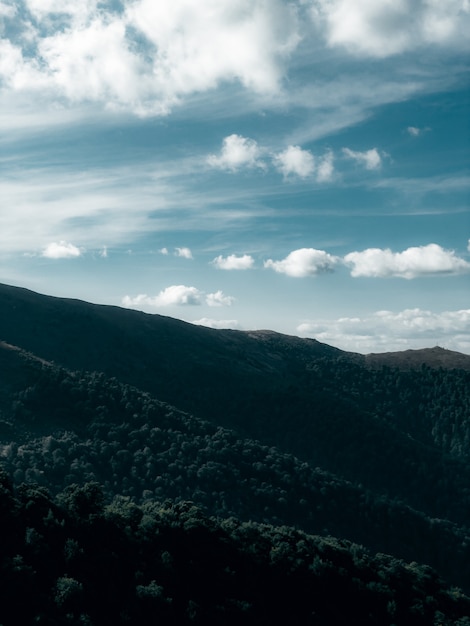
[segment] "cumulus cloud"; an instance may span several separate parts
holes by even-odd
[[[60,97],[64,96],[73,101],[100,101],[107,105],[130,108],[139,114],[165,114],[184,96],[216,88],[221,82],[234,81],[255,92],[272,94],[277,91],[284,72],[284,62],[300,40],[297,12],[294,5],[275,0],[267,3],[263,0],[220,2],[216,0],[157,2],[150,0],[124,0],[119,3],[99,3],[94,0],[83,0],[67,4],[60,0],[27,0],[27,10],[19,15],[3,2],[0,6],[3,19],[15,20],[1,55],[2,61],[8,56],[8,62],[0,64],[0,72],[14,89],[29,89],[42,85]]]
[[[207,294],[193,286],[177,285],[173,285],[164,289],[156,296],[149,296],[146,294],[140,294],[134,297],[124,296],[122,300],[122,305],[129,308],[136,307],[149,307],[182,306],[198,306],[205,303],[209,306],[231,306],[235,299],[230,296],[226,296],[221,290]]]
[[[124,307],[139,307],[144,305],[152,307],[198,305],[202,304],[203,296],[202,292],[195,287],[182,285],[172,285],[162,290],[158,295],[153,297],[146,294],[140,294],[135,297],[131,297],[127,295],[121,300]]]
[[[121,19],[108,16],[104,18],[96,18],[85,26],[77,25],[73,28],[57,32],[48,37],[41,38],[38,43],[38,55],[48,72],[47,79],[71,101],[100,101],[136,107],[143,87],[137,78],[142,71],[142,59],[131,50],[130,42],[126,41],[126,23]]]
[[[432,243],[425,246],[411,247],[401,252],[393,252],[389,249],[370,248],[360,252],[351,252],[344,257],[344,262],[352,267],[351,273],[352,277],[377,277],[381,278],[392,277],[398,277],[410,279],[428,275],[451,274],[465,273],[470,271],[470,263],[456,256],[455,251],[447,250],[436,244]]]
[[[297,331],[304,336],[309,336],[343,349],[366,353],[438,346],[465,352],[470,352],[470,309],[453,311],[436,312],[414,308],[398,312],[386,311],[378,311],[364,317],[344,317],[332,320],[324,320],[306,321],[298,326]]]
[[[289,145],[285,150],[272,154],[272,164],[279,173],[286,179],[293,177],[304,179],[311,177],[316,173],[317,182],[328,182],[333,178],[334,168],[334,156],[332,151],[328,151],[318,161],[318,166],[314,156],[311,152],[296,145]],[[234,172],[244,168],[259,168],[266,170],[268,165],[261,158],[262,154],[266,153],[268,149],[261,147],[255,140],[235,134],[224,138],[221,152],[217,155],[212,154],[207,157],[207,162],[213,167]]]
[[[279,60],[296,46],[299,40],[297,19],[293,8],[278,0],[274,0],[268,4],[262,1],[233,0],[229,3],[216,0],[201,0],[195,3],[190,0],[174,0],[170,3],[141,0],[128,6],[127,17],[134,27],[139,29],[158,51],[154,59],[154,73],[157,79],[163,83],[170,82],[172,87],[193,92],[213,87],[220,80],[238,80],[248,87],[261,92],[276,89],[280,76]]]
[[[254,264],[254,259],[250,255],[246,254],[241,256],[237,256],[233,254],[226,257],[220,255],[214,259],[211,263],[218,269],[227,270],[244,270],[251,269]]]
[[[42,254],[43,257],[54,259],[58,259],[75,258],[81,256],[81,250],[75,246],[71,243],[64,241],[50,243],[43,251]]]
[[[354,151],[348,148],[343,148],[342,150],[344,155],[349,158],[364,166],[366,169],[371,170],[380,169],[382,162],[381,157],[377,149],[375,148],[362,152],[358,151]]]
[[[259,159],[261,151],[256,141],[236,134],[233,134],[224,138],[221,151],[219,155],[211,155],[207,158],[207,162],[213,167],[228,170],[234,172],[244,167],[251,168],[259,167],[264,168],[264,164]]]
[[[467,0],[390,0],[315,0],[312,4],[312,17],[326,37],[329,46],[342,46],[354,54],[382,58],[401,53],[425,45],[466,46],[465,38],[470,26],[470,5]]]
[[[6,18],[12,19],[17,13],[17,7],[16,7],[12,5],[8,5],[3,2],[0,2],[0,17],[5,19]],[[0,30],[2,27],[2,25],[0,25]]]
[[[21,2],[0,3],[4,37],[0,44],[0,80],[14,91],[46,90],[55,101],[98,102],[109,108],[124,108],[142,116],[167,114],[186,97],[216,89],[220,84],[236,83],[251,91],[272,96],[280,92],[288,60],[302,39],[317,39],[303,18],[309,6],[319,31],[330,46],[341,46],[356,54],[384,57],[429,44],[467,48],[470,14],[468,0],[297,0],[291,2],[280,0],[198,0],[178,0],[156,2],[152,0],[122,0],[118,2],[98,2],[94,0],[79,0],[67,3],[62,0],[25,0]]]
[[[29,11],[36,20],[40,20],[49,17],[61,15],[80,20],[86,20],[90,13],[96,11],[97,0],[77,0],[73,3],[64,2],[64,0],[26,0],[26,4]]]
[[[176,248],[175,249],[175,256],[176,256],[188,259],[193,259],[193,256],[191,250],[187,247],[178,247]]]
[[[200,325],[211,328],[216,329],[240,329],[241,327],[238,320],[217,320],[209,318],[203,318],[190,322],[196,325]]]
[[[315,161],[313,156],[310,151],[304,150],[298,146],[290,145],[282,152],[274,156],[273,161],[276,168],[286,177],[293,175],[297,176],[301,178],[306,178],[312,175],[315,169]]]
[[[235,300],[235,298],[231,296],[226,296],[220,289],[214,293],[207,294],[206,298],[206,302],[208,305],[213,307],[218,306],[231,306]]]
[[[339,261],[337,257],[331,255],[324,251],[311,248],[303,248],[291,252],[287,257],[279,261],[268,260],[264,263],[264,267],[272,269],[277,272],[281,273],[294,277],[303,277],[316,275],[322,273],[331,272]]]

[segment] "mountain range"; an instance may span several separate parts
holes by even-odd
[[[243,521],[290,526],[309,533],[341,537],[406,560],[429,564],[450,582],[470,591],[470,356],[438,348],[368,355],[345,352],[311,339],[302,339],[269,331],[212,330],[158,315],[42,295],[12,286],[0,285],[0,449],[4,466],[15,483],[40,484],[56,495],[71,485],[98,482],[107,497],[126,496],[140,506],[153,500],[192,501],[220,519],[233,516]]]

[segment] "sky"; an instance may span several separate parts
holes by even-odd
[[[315,339],[345,350],[366,353],[438,346],[470,354],[470,109],[469,104],[470,0],[73,0],[0,0],[0,281],[51,295],[142,310],[216,328],[267,329]]]

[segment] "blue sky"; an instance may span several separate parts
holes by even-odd
[[[320,340],[340,348],[367,353],[438,345],[470,354],[469,67],[470,3],[466,0],[166,0],[74,1],[52,0],[0,1],[0,281],[54,295],[134,308],[219,328],[270,329]]]

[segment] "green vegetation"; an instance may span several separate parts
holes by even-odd
[[[5,475],[0,475],[0,500],[2,535],[0,577],[1,588],[0,621],[5,626],[24,624],[88,625],[163,624],[252,624],[257,626],[281,622],[325,625],[334,623],[463,626],[470,624],[470,599],[442,582],[430,568],[406,563],[382,554],[372,556],[360,546],[331,538],[325,539],[290,528],[209,517],[191,502],[135,505],[129,498],[117,497],[107,505],[98,484],[72,485],[53,500],[44,488],[29,483],[13,490]]]
[[[470,358],[438,349],[368,357],[344,352],[319,343],[269,332],[213,331],[163,317],[47,297],[0,285],[1,328],[0,349],[0,457],[5,472],[0,481],[0,523],[5,540],[0,549],[0,574],[4,601],[0,607],[0,624],[182,624],[186,623],[261,624],[281,620],[303,624],[468,624],[468,599],[445,586],[440,577],[470,593]],[[22,594],[29,602],[17,604]]]
[[[470,589],[470,534],[467,529],[444,520],[432,519],[396,500],[384,497],[299,460],[294,456],[251,439],[243,439],[233,432],[184,413],[134,388],[100,374],[74,373],[40,361],[19,351],[0,350],[5,367],[4,396],[7,382],[11,380],[9,402],[4,401],[3,426],[8,436],[0,449],[4,466],[18,486],[24,481],[41,485],[56,494],[73,484],[95,481],[101,484],[106,497],[124,496],[139,504],[154,500],[193,501],[214,515],[275,524],[286,524],[314,533],[338,536],[363,544],[376,551],[391,553],[401,558],[427,563],[438,569],[448,580]]]
[[[387,365],[397,363],[397,355],[382,355],[378,361],[338,350],[313,340],[304,340],[266,331],[248,332],[216,331],[161,316],[43,296],[24,290],[0,285],[0,305],[2,309],[1,339],[72,370],[98,371],[150,393],[155,397],[191,414],[237,432],[240,437],[254,439],[297,457],[315,467],[332,472],[392,499],[400,500],[432,517],[467,525],[470,505],[470,357],[446,352],[446,358],[436,358],[435,350],[422,351],[422,365],[417,354],[413,356],[413,370]],[[446,362],[446,369],[433,366]],[[453,362],[463,369],[452,369]]]

